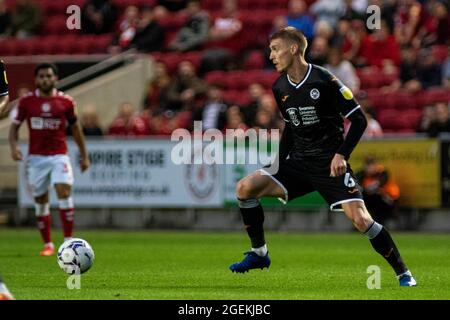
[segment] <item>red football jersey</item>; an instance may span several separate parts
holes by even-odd
[[[38,155],[46,155],[67,154],[66,135],[66,129],[67,121],[72,123],[76,121],[75,102],[71,97],[55,89],[54,90],[51,97],[41,97],[38,90],[20,99],[18,106],[18,113],[13,123],[19,124],[26,120],[27,122],[30,134],[29,149],[29,154]]]

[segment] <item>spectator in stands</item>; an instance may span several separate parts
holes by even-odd
[[[399,1],[395,0],[387,0],[389,1],[383,0],[370,0],[369,2],[364,10],[364,12],[366,12],[368,5],[375,5],[381,8],[381,19],[385,20],[390,30],[395,30],[395,24],[394,19],[395,21],[397,7],[399,6]],[[372,12],[370,13],[365,13],[365,14],[364,22],[368,17],[368,16],[372,14]]]
[[[178,51],[187,51],[197,49],[203,44],[207,41],[209,34],[209,17],[208,13],[201,8],[201,4],[199,0],[189,0],[187,6],[186,11],[188,19],[185,25],[181,28],[173,42],[169,46],[170,49]]]
[[[311,63],[321,66],[323,66],[327,61],[329,50],[329,45],[327,39],[323,37],[315,37],[312,43],[311,48],[307,54],[308,58],[306,59]]]
[[[88,0],[83,8],[82,13],[82,32],[88,34],[102,34],[112,32],[115,23],[117,18],[117,9],[111,0]]]
[[[201,74],[213,70],[228,70],[232,68],[234,63],[234,57],[239,54],[242,46],[240,36],[242,28],[242,22],[239,17],[237,11],[237,5],[236,0],[223,0],[222,5],[222,13],[214,21],[209,33],[208,48],[203,54],[201,66]]]
[[[276,102],[272,93],[268,94],[263,94],[259,100],[257,113],[255,119],[255,126],[262,128],[262,124],[267,124],[266,121],[261,121],[265,119],[265,113],[263,119],[258,119],[258,117],[263,115],[257,115],[261,112],[265,112],[270,118],[270,124],[271,128],[276,129],[280,129],[284,126],[284,121],[281,117]]]
[[[442,82],[444,87],[448,89],[450,89],[450,46],[448,49],[448,55],[442,66],[442,77],[443,75]]]
[[[442,78],[441,73],[441,66],[436,62],[434,57],[430,49],[422,49],[419,53],[417,63],[417,77],[420,83],[422,89],[426,89],[437,86],[440,86]]]
[[[0,39],[8,35],[9,31],[10,31],[11,21],[11,12],[8,10],[7,5],[5,0],[0,0]]]
[[[264,109],[260,109],[256,114],[255,118],[255,122],[253,128],[257,130],[264,129],[269,131],[269,130],[277,128],[274,120],[271,116],[271,113]]]
[[[228,108],[227,104],[223,101],[222,90],[219,86],[215,85],[209,85],[207,92],[207,100],[203,107],[196,110],[194,116],[194,120],[198,121],[202,121],[202,125],[203,131],[210,129],[217,129],[222,131],[225,127],[227,118],[226,117],[226,113]]]
[[[243,115],[240,108],[236,105],[231,105],[226,111],[226,124],[224,130],[229,129],[242,129],[244,133],[248,128],[249,127],[245,124]]]
[[[329,44],[330,44],[332,40],[334,35],[334,31],[328,22],[321,20],[322,21],[317,21],[314,25],[314,30],[315,37],[322,37],[326,39]]]
[[[163,49],[164,37],[164,30],[156,20],[155,22],[154,16],[153,9],[149,7],[146,7],[141,10],[141,16],[136,26],[135,33],[132,39],[130,44],[125,49],[135,48],[140,52],[146,52],[159,51]]]
[[[352,64],[347,60],[343,59],[341,50],[335,47],[330,49],[328,57],[328,63],[324,66],[339,79],[349,88],[350,88],[352,92],[356,93],[359,89],[360,81]]]
[[[344,60],[345,59],[349,61],[356,67],[361,67],[366,65],[366,63],[360,55],[362,43],[367,35],[365,24],[363,21],[357,20],[353,20],[348,27],[345,23],[340,25],[338,31],[342,40],[342,48]]]
[[[139,20],[139,8],[133,5],[131,5],[126,8],[123,16],[119,22],[117,31],[113,41],[113,46],[119,46],[116,48],[114,48],[114,52],[119,52],[123,49],[129,46],[131,42],[135,36],[137,27]]]
[[[42,19],[42,13],[39,7],[35,4],[33,0],[17,0],[15,9],[13,10],[11,18],[11,34],[18,38],[27,38],[34,35],[38,33],[41,25]]]
[[[123,103],[119,108],[118,113],[116,117],[113,121],[108,130],[108,135],[119,136],[144,136],[149,134],[149,125],[139,116],[135,114],[135,109],[133,105],[129,103]]]
[[[428,29],[431,25],[431,18],[425,7],[418,1],[410,0],[399,1],[394,20],[395,22],[394,33],[399,45],[408,45],[412,44],[414,48],[419,49],[421,42],[421,37],[424,30]]]
[[[424,13],[423,23],[418,26],[417,32],[413,39],[412,43],[415,48],[419,48],[428,47],[435,44],[444,45],[448,43],[449,39],[450,17],[445,2],[439,1],[430,1],[423,5],[422,6]]]
[[[202,96],[206,91],[207,87],[204,81],[196,75],[195,68],[193,64],[189,61],[182,61],[178,66],[178,72],[174,80],[168,89],[167,96],[168,104],[166,108],[175,111],[186,109],[192,107],[196,99]]]
[[[304,0],[290,0],[288,6],[288,13],[286,17],[287,25],[297,28],[299,30],[301,30],[308,40],[312,39],[314,35],[314,21],[307,13],[307,6]]]
[[[346,5],[343,0],[319,0],[314,2],[310,8],[310,12],[316,16],[316,21],[324,20],[329,23],[332,28],[335,28],[339,19],[346,13]]]
[[[98,121],[98,117],[95,105],[87,105],[82,109],[81,116],[81,123],[84,135],[87,136],[102,136],[103,132],[100,126]]]
[[[367,139],[375,138],[379,138],[383,136],[383,131],[381,126],[377,120],[375,118],[375,114],[374,109],[368,109],[366,110],[363,108],[367,121],[367,126],[363,134],[362,138]]]
[[[450,133],[450,117],[449,106],[443,102],[439,102],[434,105],[434,111],[436,116],[434,121],[432,121],[429,127],[427,132],[430,137],[437,137],[441,133]]]
[[[416,131],[419,133],[428,133],[430,129],[432,122],[433,124],[436,120],[436,114],[434,106],[428,105],[430,106],[425,106],[423,109],[422,117],[418,127]]]
[[[366,10],[368,6],[368,1],[364,0],[360,1],[346,0],[345,3],[345,11],[343,15],[339,18],[347,21],[356,20],[366,21],[365,20]]]
[[[366,91],[360,90],[356,95],[358,101],[364,114],[365,114],[367,122],[367,126],[363,134],[362,138],[366,139],[379,138],[383,136],[383,131],[381,126],[376,119],[376,111],[372,104],[372,103],[368,96]],[[350,124],[349,120],[345,120],[344,125],[344,130],[347,135]]]
[[[169,11],[172,12],[176,12],[185,9],[187,5],[188,1],[186,0],[158,0],[158,5],[163,7]]]
[[[363,170],[359,171],[355,175],[360,185],[363,189],[363,195],[366,206],[376,220],[383,224],[390,218],[395,218],[397,209],[398,202],[400,195],[400,188],[383,165],[381,165],[373,156],[368,156],[364,161]]]
[[[257,83],[251,83],[248,87],[248,93],[250,97],[250,103],[242,108],[242,114],[243,112],[245,122],[248,127],[252,127],[254,125],[255,117],[256,114],[259,106],[259,101],[265,91],[263,86],[261,84]]]
[[[156,62],[154,69],[154,78],[150,80],[145,94],[143,103],[144,109],[150,110],[151,113],[167,109],[169,105],[168,95],[168,91],[171,84],[171,78],[168,72],[167,67],[164,63],[160,62]]]
[[[385,20],[381,20],[380,29],[375,29],[371,35],[366,36],[361,45],[361,50],[360,54],[365,64],[372,66],[376,66],[381,68],[388,72],[390,72],[394,66],[398,66],[400,63],[400,48],[396,41],[395,37],[391,33]]]
[[[402,90],[412,93],[417,92],[421,90],[421,85],[418,79],[417,74],[417,57],[416,50],[411,47],[413,46],[403,46],[401,50],[401,57],[400,72],[399,79],[394,80],[390,85],[381,88],[382,92],[387,93]]]
[[[449,38],[450,26],[449,1],[440,0],[435,2],[433,8],[432,13],[434,17],[437,21],[436,25],[435,36],[433,44],[442,45],[449,45],[450,37]]]

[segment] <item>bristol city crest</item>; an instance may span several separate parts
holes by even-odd
[[[51,107],[49,103],[45,103],[41,105],[43,106],[41,107],[43,112],[49,112],[51,108]]]

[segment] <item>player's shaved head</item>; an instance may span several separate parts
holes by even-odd
[[[286,27],[276,32],[271,35],[269,40],[271,42],[276,39],[281,39],[286,41],[292,44],[296,44],[299,46],[299,50],[303,57],[308,44],[305,36],[304,36],[302,32],[297,29],[293,27]]]

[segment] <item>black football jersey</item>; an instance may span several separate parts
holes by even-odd
[[[8,94],[8,82],[5,67],[3,61],[0,60],[0,96],[3,96]]]
[[[303,80],[299,83],[293,83],[287,74],[282,74],[273,85],[272,90],[282,115],[287,125],[291,126],[293,137],[293,146],[289,154],[291,158],[303,159],[333,156],[344,141],[344,119],[360,107],[353,97],[352,91],[327,70],[319,66],[309,64],[307,72]]]

